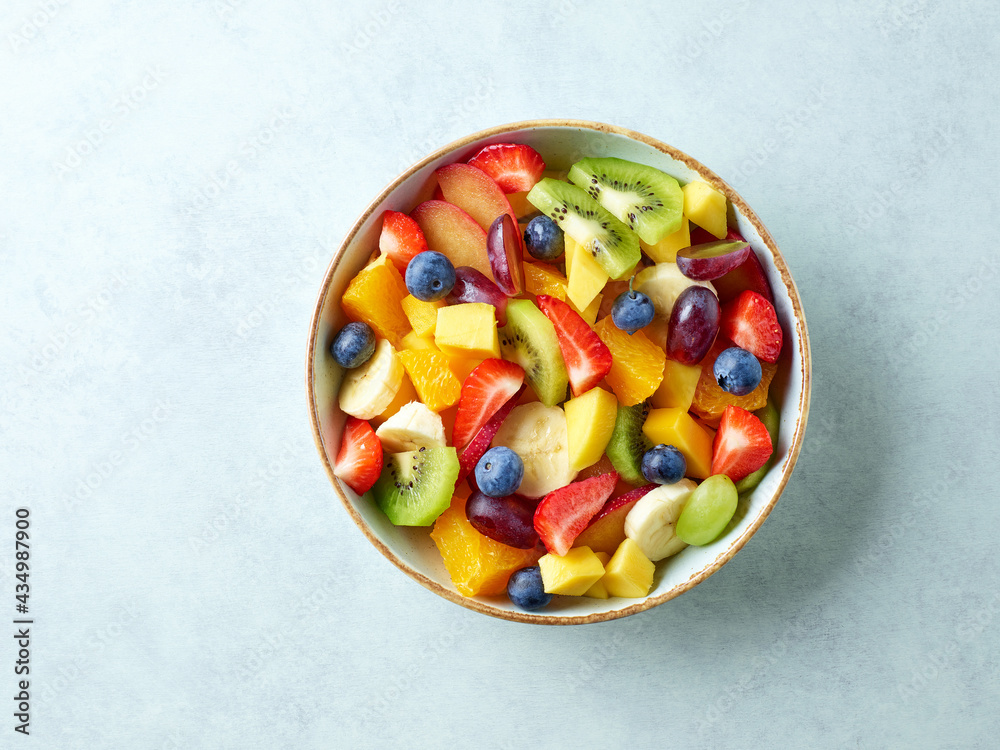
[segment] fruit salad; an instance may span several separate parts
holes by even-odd
[[[329,353],[344,371],[338,396],[346,421],[334,474],[397,525],[426,527],[458,592],[465,596],[505,596],[521,610],[543,609],[556,596],[645,598],[653,587],[657,567],[689,545],[709,545],[727,533],[741,498],[754,489],[769,469],[777,437],[778,411],[768,392],[782,354],[783,338],[771,289],[755,250],[727,223],[727,197],[704,181],[681,183],[659,169],[615,158],[583,158],[565,172],[548,171],[543,156],[525,144],[501,143],[436,171],[425,200],[407,213],[386,210],[371,261],[351,280],[340,301],[348,322],[333,338]]]

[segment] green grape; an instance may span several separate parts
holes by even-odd
[[[754,412],[767,429],[770,436],[773,450],[777,450],[777,441],[780,415],[774,401],[769,397],[765,406]],[[741,480],[736,484],[737,492],[741,496],[750,492],[758,486],[775,461],[773,452],[772,457],[759,469]]]
[[[735,485],[727,475],[713,475],[701,483],[691,494],[676,523],[675,530],[676,536],[686,543],[692,545],[706,545],[717,538],[733,516],[737,508],[738,496]]]

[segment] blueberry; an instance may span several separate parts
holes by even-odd
[[[522,609],[529,611],[540,609],[548,605],[552,598],[552,594],[545,593],[539,565],[518,569],[510,576],[507,587],[508,596],[513,604]]]
[[[532,257],[541,260],[554,260],[563,254],[565,248],[563,232],[550,217],[544,215],[533,218],[528,224],[524,233],[525,248]]]
[[[425,301],[434,301],[445,298],[452,290],[456,282],[456,276],[454,266],[448,258],[441,253],[427,250],[419,253],[411,259],[406,269],[405,278],[406,287],[411,294],[418,299]]]
[[[649,297],[643,293],[632,291],[630,282],[630,289],[617,297],[612,308],[612,321],[620,329],[630,334],[650,324],[655,316],[655,309]]]
[[[343,367],[349,369],[356,368],[367,362],[374,352],[376,343],[374,331],[365,323],[361,322],[351,322],[344,326],[337,335],[331,345],[330,351],[335,360]]]
[[[641,463],[641,470],[644,477],[650,482],[658,484],[673,484],[683,478],[686,472],[686,461],[682,453],[675,447],[671,445],[659,444],[646,452],[643,456]]]
[[[719,385],[723,390],[736,396],[744,396],[755,390],[762,379],[762,368],[756,357],[750,352],[738,347],[730,347],[721,352],[717,357],[714,364],[713,373]]]
[[[475,467],[475,480],[481,492],[492,497],[503,497],[513,494],[519,487],[522,481],[524,473],[524,467],[522,459],[510,448],[499,446],[490,449],[484,454]]]

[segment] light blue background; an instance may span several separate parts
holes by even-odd
[[[610,747],[997,747],[1000,627],[998,467],[996,181],[1000,18],[990,2],[694,3],[446,3],[190,0],[171,2],[7,0],[0,18],[0,314],[1,616],[13,611],[13,508],[32,508],[33,717],[31,739],[14,736],[10,697],[0,704],[0,746],[49,748]],[[726,178],[760,214],[784,253],[804,300],[813,345],[813,407],[803,456],[774,514],[730,565],[681,598],[627,620],[576,628],[531,627],[489,619],[440,600],[402,575],[375,551],[336,503],[310,439],[302,379],[308,322],[325,265],[352,221],[388,181],[428,151],[485,126],[535,117],[580,117],[632,127],[684,150]],[[13,643],[0,637],[0,696],[13,696]]]

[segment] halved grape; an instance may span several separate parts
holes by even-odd
[[[473,302],[479,302],[494,305],[498,325],[506,325],[506,310],[508,298],[495,283],[478,270],[469,266],[460,266],[455,269],[456,282],[451,292],[447,296],[445,301],[449,304],[455,304]]]
[[[522,264],[523,256],[520,236],[517,225],[508,213],[504,213],[493,222],[487,233],[487,251],[494,277],[499,288],[509,296],[516,296],[524,292],[524,277]]]
[[[529,549],[535,546],[539,539],[533,523],[535,504],[516,495],[494,498],[476,490],[470,497],[466,505],[466,515],[472,526],[482,534],[502,544],[521,549]]]
[[[738,267],[745,261],[750,252],[750,245],[743,241],[722,240],[692,246],[679,250],[676,257],[676,261],[679,271],[690,279],[702,281],[711,281],[721,277]]]
[[[735,485],[727,475],[712,475],[702,482],[690,495],[675,525],[675,532],[678,538],[690,545],[705,545],[715,540],[725,528],[735,513],[738,501],[738,495]]]
[[[666,347],[666,353],[672,359],[686,365],[695,365],[703,359],[716,339],[720,328],[721,310],[718,299],[712,290],[702,286],[690,286],[679,295],[672,309],[669,320]]]

